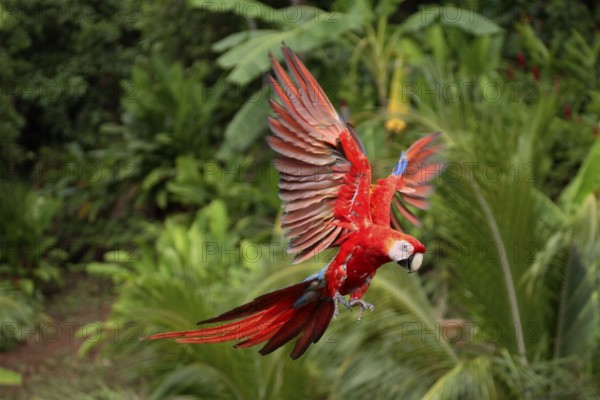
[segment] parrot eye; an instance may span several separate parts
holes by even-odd
[[[407,259],[413,254],[414,248],[411,244],[406,241],[396,241],[389,251],[388,255],[391,260],[396,262]]]

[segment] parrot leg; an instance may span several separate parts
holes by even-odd
[[[336,294],[333,299],[335,307],[333,318],[336,319],[339,313],[338,308],[338,304],[343,304],[347,309],[351,311],[352,307],[351,302],[350,302],[342,295],[336,292]]]
[[[374,306],[373,304],[364,301],[359,299],[354,299],[349,302],[349,303],[351,307],[359,306],[360,308],[358,315],[357,322],[358,324],[360,321],[365,311],[366,310],[373,311],[375,307]]]
[[[360,309],[358,314],[357,323],[361,320],[365,310],[374,311],[374,305],[359,299],[353,299],[349,301],[343,296],[337,292],[333,299],[335,305],[335,309],[333,317],[337,319],[338,311],[338,305],[343,304],[348,310],[352,311],[352,308],[357,306],[361,308]]]

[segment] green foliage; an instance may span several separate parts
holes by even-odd
[[[147,201],[146,197],[151,196],[161,208],[166,208],[168,200],[164,182],[174,173],[174,161],[178,155],[189,155],[200,160],[210,159],[212,155],[212,147],[218,136],[220,130],[214,123],[215,111],[222,94],[220,89],[209,90],[203,83],[203,79],[207,72],[207,67],[199,64],[190,71],[186,71],[179,63],[168,64],[164,58],[155,55],[149,72],[137,66],[132,69],[132,82],[123,84],[133,90],[121,100],[124,111],[123,125],[107,124],[103,126],[103,132],[115,138],[114,145],[102,150],[97,151],[92,154],[106,164],[133,164],[132,172],[125,177],[129,183],[137,182],[141,184],[142,196],[141,202]]]
[[[218,103],[220,93],[216,90],[212,91],[205,87],[202,81],[207,71],[207,66],[197,65],[193,71],[185,71],[179,63],[168,64],[164,58],[156,55],[152,61],[150,74],[137,65],[132,70],[132,84],[135,89],[131,96],[125,96],[122,100],[124,112],[123,119],[133,140],[131,147],[143,149],[145,143],[150,153],[159,153],[155,156],[148,155],[148,159],[159,158],[158,163],[163,158],[173,158],[173,155],[189,152],[204,160],[210,153],[209,146],[213,133],[210,129],[215,129],[209,121]]]
[[[382,399],[543,398],[597,398],[599,368],[599,190],[600,36],[592,33],[598,14],[594,5],[578,2],[488,2],[427,5],[410,15],[417,5],[396,0],[322,2],[307,4],[242,1],[166,0],[76,3],[65,0],[0,1],[0,86],[0,138],[2,142],[0,197],[0,295],[1,349],[13,347],[40,316],[40,287],[59,282],[64,263],[86,261],[88,273],[112,277],[118,296],[109,318],[102,323],[107,358],[116,351],[132,358],[132,389],[103,384],[86,394],[63,389],[53,396],[89,398],[378,398]],[[253,349],[233,351],[229,345],[180,345],[166,341],[150,342],[137,339],[156,332],[193,329],[197,320],[210,317],[264,293],[302,279],[323,267],[311,262],[289,269],[280,232],[272,228],[278,206],[276,173],[269,163],[270,152],[258,141],[266,132],[269,90],[261,87],[260,77],[269,71],[268,51],[279,57],[282,41],[300,54],[338,108],[339,102],[361,136],[377,177],[387,173],[401,150],[424,131],[442,131],[447,150],[437,194],[421,228],[409,231],[428,245],[430,262],[421,278],[385,265],[365,297],[378,307],[356,326],[354,316],[342,311],[321,340],[299,361],[291,362],[285,349],[263,358]],[[395,117],[409,124],[407,134],[393,134],[386,123]],[[20,376],[0,368],[0,384],[20,382]],[[86,340],[78,355],[87,356],[98,343]],[[102,172],[92,177],[79,172],[87,167]]]
[[[392,265],[381,268],[365,299],[376,304],[376,310],[366,315],[357,327],[354,315],[343,313],[326,334],[326,340],[320,344],[319,359],[326,374],[321,383],[329,392],[331,398],[363,398],[368,395],[378,398],[421,398],[442,374],[444,370],[450,369],[458,361],[456,353],[450,344],[441,339],[440,325],[436,320],[436,314],[419,279],[407,276]]]
[[[178,63],[168,64],[162,57],[154,56],[151,70],[147,72],[140,67],[134,67],[132,74],[132,85],[136,92],[123,98],[123,125],[106,124],[103,128],[104,132],[116,138],[114,145],[92,154],[106,165],[132,165],[121,178],[128,185],[136,183],[140,185],[137,201],[138,206],[154,201],[160,208],[166,208],[174,203],[179,203],[189,206],[203,206],[216,197],[228,200],[237,199],[240,207],[234,210],[237,215],[250,212],[271,213],[276,206],[271,202],[270,207],[265,207],[266,192],[260,187],[251,187],[246,180],[265,182],[267,188],[272,188],[276,181],[272,168],[235,153],[228,156],[228,165],[225,169],[215,161],[215,148],[222,141],[223,129],[219,122],[224,105],[228,94],[220,82],[209,88],[203,82],[209,70],[206,65],[197,63],[191,70],[186,70]],[[271,179],[257,179],[270,174]],[[241,126],[238,132],[245,133]],[[255,99],[256,104],[264,104]]]
[[[149,0],[138,3],[138,9],[136,13],[135,27],[139,30],[141,40],[138,42],[142,55],[146,57],[154,53],[159,53],[170,60],[177,60],[185,67],[189,67],[195,64],[214,60],[214,55],[211,48],[214,43],[226,36],[243,28],[245,24],[243,19],[233,14],[223,13],[217,16],[211,12],[193,7],[185,0]],[[211,68],[209,72],[211,81],[216,80],[222,72],[215,68]],[[212,3],[216,7],[222,3]]]
[[[593,146],[589,151],[579,171],[565,191],[562,194],[560,199],[563,206],[568,207],[571,212],[580,208],[585,198],[591,193],[597,192],[600,187],[600,141],[596,140]]]
[[[266,215],[272,217],[279,204],[279,200],[276,193],[277,172],[268,164],[258,164],[247,157],[223,167],[214,161],[208,161],[201,163],[189,156],[179,156],[176,161],[176,168],[175,177],[167,183],[167,190],[172,196],[173,201],[189,206],[202,207],[214,199],[220,199],[227,204],[231,213],[237,218],[250,219]]]
[[[59,199],[30,190],[20,183],[14,182],[0,182],[0,242],[2,249],[0,256],[0,272],[4,278],[19,279],[21,287],[29,294],[33,294],[33,280],[42,281],[58,280],[59,272],[57,264],[65,258],[65,253],[55,246],[56,238],[48,234],[51,223],[58,213],[61,203]]]
[[[146,165],[137,158],[137,152],[123,152],[122,136],[99,131],[101,126],[120,125],[123,112],[134,112],[132,102],[138,101],[136,81],[129,81],[134,60],[140,65],[152,62],[152,54],[159,52],[167,59],[180,61],[171,69],[174,74],[185,69],[185,75],[203,76],[213,84],[218,78],[221,71],[206,66],[202,60],[211,60],[211,43],[237,28],[240,19],[230,16],[230,24],[222,24],[223,19],[211,19],[204,13],[189,9],[185,1],[112,1],[84,3],[68,1],[29,0],[20,2],[1,1],[0,50],[0,84],[3,96],[0,100],[0,137],[2,141],[0,164],[3,178],[20,179],[65,199],[65,220],[60,223],[61,243],[76,243],[70,254],[75,262],[88,257],[96,257],[108,248],[121,246],[130,237],[132,229],[123,230],[123,226],[135,227],[134,215],[152,215],[153,206],[144,201],[134,203],[140,182],[134,179]],[[240,94],[228,92],[219,105],[219,111],[212,115],[213,130],[228,117]],[[138,68],[140,75],[149,74],[149,80],[169,71]],[[153,189],[146,197],[164,199],[164,190]],[[191,135],[198,133],[192,117],[185,122]],[[203,100],[199,111],[210,111],[204,102],[207,92],[195,93]],[[174,112],[191,115],[183,103]],[[92,179],[84,173],[96,170],[101,172]],[[164,85],[160,90],[180,90],[176,87]],[[171,166],[180,152],[171,152]],[[228,91],[219,86],[214,88],[215,94]],[[163,68],[169,70],[169,62],[163,61]],[[122,224],[124,216],[132,220]],[[190,140],[179,136],[175,141]],[[112,146],[108,152],[97,151]],[[190,106],[197,106],[198,102],[191,101]],[[138,137],[138,144],[146,138]],[[148,94],[146,86],[142,95]],[[189,89],[197,90],[197,84]]]
[[[589,368],[590,364],[575,362],[593,357],[599,332],[593,316],[598,292],[595,268],[597,262],[596,201],[591,197],[584,219],[590,227],[583,228],[572,219],[578,203],[598,187],[588,170],[596,150],[591,149],[578,178],[565,191],[560,207],[544,194],[545,177],[549,174],[548,160],[555,138],[549,135],[557,121],[552,117],[557,111],[557,95],[545,82],[539,82],[537,97],[515,97],[510,85],[492,70],[465,71],[466,61],[453,68],[439,68],[449,63],[432,47],[434,62],[424,69],[418,81],[424,95],[414,97],[417,110],[414,120],[430,128],[444,132],[449,146],[434,214],[441,258],[435,268],[450,268],[448,287],[461,287],[450,292],[448,310],[456,310],[446,318],[465,320],[475,324],[481,334],[492,325],[499,336],[481,349],[479,341],[486,338],[475,335],[475,340],[456,348],[471,361],[457,364],[435,383],[427,397],[459,398],[468,393],[479,393],[474,381],[512,397],[520,397],[522,392],[512,390],[530,377],[535,377],[527,390],[537,396],[546,396],[576,378],[578,371]],[[566,385],[564,397],[591,398],[589,381],[582,377],[576,385]],[[482,89],[489,85],[492,77],[500,95],[491,100]],[[499,353],[509,355],[510,363],[518,366],[510,375],[504,370],[506,358],[496,358]],[[468,362],[484,362],[477,378],[473,378]],[[581,259],[580,243],[595,243],[583,251],[589,257]],[[441,46],[447,52],[462,52],[453,46]],[[461,89],[446,95],[438,88]],[[582,231],[586,232],[585,240],[571,235]],[[580,342],[587,350],[586,356],[578,352]],[[469,84],[477,90],[466,92]],[[486,172],[490,167],[496,171],[491,175]],[[468,55],[468,47],[461,50]]]
[[[229,69],[233,68],[231,72],[227,77],[228,81],[242,85],[247,84],[270,68],[269,60],[266,56],[270,50],[274,55],[283,42],[298,52],[305,52],[314,49],[334,40],[342,34],[356,28],[360,25],[361,19],[358,15],[339,12],[331,13],[310,6],[293,6],[277,10],[255,1],[231,1],[223,2],[215,10],[215,2],[200,0],[192,0],[191,5],[195,7],[202,8],[212,12],[233,12],[245,17],[249,15],[249,7],[256,10],[256,19],[263,19],[277,26],[278,29],[262,29],[236,33],[225,38],[214,45],[215,49],[225,53],[217,59],[218,66]]]
[[[154,247],[141,242],[139,258],[133,262],[92,264],[87,267],[90,272],[111,275],[121,288],[111,319],[105,325],[107,329],[132,326],[137,337],[160,331],[191,329],[194,321],[206,317],[237,302],[235,297],[247,297],[248,276],[255,272],[263,273],[274,257],[265,257],[274,251],[272,247],[240,239],[238,232],[243,230],[244,221],[233,222],[229,220],[224,202],[215,201],[198,212],[192,224],[181,223],[174,218],[167,220]],[[150,398],[163,398],[176,395],[200,398],[305,398],[315,389],[307,382],[312,373],[300,363],[293,363],[283,354],[257,359],[252,349],[233,353],[230,346],[178,346],[168,342],[137,342],[129,336],[117,345],[117,349],[144,356],[147,367],[136,372],[154,377]],[[115,255],[107,254],[107,260],[115,259]]]
[[[2,71],[0,83],[4,89],[0,108],[2,115],[8,116],[0,137],[20,138],[19,143],[34,149],[43,144],[59,144],[64,141],[76,139],[88,145],[97,144],[97,137],[94,133],[99,124],[116,116],[115,99],[120,94],[119,81],[127,75],[133,55],[133,19],[138,17],[136,1],[112,1],[85,3],[67,1],[28,0],[19,2],[5,1],[1,2],[3,23],[0,27],[0,40],[2,44]]]
[[[38,298],[26,293],[27,289],[24,291],[21,284],[16,282],[2,282],[0,285],[0,322],[1,326],[0,333],[0,350],[5,350],[13,348],[16,344],[25,339],[24,331],[27,329],[32,329],[33,323],[39,319],[39,311],[40,307]],[[6,376],[10,377],[10,373]]]
[[[266,116],[269,111],[268,100],[269,90],[263,88],[251,95],[250,94],[248,101],[245,102],[227,126],[224,133],[224,142],[220,148],[216,156],[220,160],[228,160],[235,159],[236,154],[244,153],[265,131],[266,127]]]
[[[462,9],[450,4],[445,6],[435,5],[425,6],[417,13],[408,18],[403,24],[405,31],[419,31],[437,22],[443,26],[457,28],[465,32],[480,36],[497,34],[501,32],[501,28],[490,20],[479,14],[471,9]]]
[[[555,337],[554,338],[554,357],[568,357],[576,359],[585,364],[589,362],[594,356],[598,347],[599,321],[598,287],[600,278],[598,261],[600,257],[600,251],[598,226],[600,222],[598,200],[592,195],[588,195],[572,226],[572,237],[568,251],[569,256],[564,266],[558,270],[559,276],[554,279],[559,282],[561,277],[560,295]]]
[[[567,181],[565,177],[573,175],[579,168],[600,129],[600,123],[598,109],[600,66],[599,58],[600,40],[597,36],[589,40],[574,29],[563,41],[555,41],[550,44],[544,43],[537,35],[531,25],[521,24],[516,26],[520,34],[518,44],[524,51],[525,65],[515,69],[522,88],[535,88],[539,83],[531,77],[533,69],[538,67],[541,80],[553,80],[555,87],[558,91],[562,109],[551,127],[550,135],[558,137],[553,144],[551,155],[554,168],[550,171],[545,185],[550,196],[556,200]]]
[[[11,347],[18,341],[23,339],[23,328],[29,328],[38,319],[40,308],[40,295],[39,288],[43,285],[60,283],[62,266],[67,254],[57,246],[56,237],[48,233],[51,224],[58,213],[61,203],[59,199],[30,190],[18,182],[0,182],[0,275],[2,282],[0,286],[0,349]]]
[[[213,44],[213,50],[223,53],[217,60],[217,64],[222,68],[231,70],[226,77],[226,81],[244,88],[270,68],[270,63],[267,56],[270,52],[281,60],[280,46],[283,42],[298,52],[309,52],[334,41],[341,35],[359,28],[363,18],[356,12],[330,12],[310,6],[296,5],[279,9],[274,9],[257,1],[229,1],[218,3],[201,0],[190,1],[190,5],[211,14],[233,13],[249,20],[250,30],[234,33]],[[248,95],[246,103],[240,107],[234,118],[228,123],[225,133],[225,140],[218,154],[218,158],[222,160],[228,159],[237,152],[244,151],[267,130],[266,121],[264,117],[268,110],[266,99],[270,92],[263,88],[256,92]],[[255,26],[258,21],[268,24],[267,28],[259,29]]]
[[[389,24],[388,21],[395,10],[396,1],[385,1],[373,7],[368,1],[339,2],[339,6],[332,12],[305,6],[295,6],[276,10],[261,3],[252,2],[252,7],[256,7],[256,19],[274,25],[277,29],[258,29],[254,27],[246,32],[237,32],[214,44],[213,49],[223,53],[217,61],[220,66],[231,70],[226,80],[242,85],[246,85],[270,67],[266,54],[273,53],[277,59],[281,57],[279,49],[282,42],[299,52],[307,55],[337,39],[335,45],[344,47],[348,54],[342,56],[350,59],[350,83],[342,83],[353,87],[341,89],[340,95],[347,93],[351,100],[360,99],[360,107],[365,107],[366,100],[356,94],[360,73],[359,68],[364,67],[371,74],[368,78],[377,90],[377,100],[380,106],[386,106],[390,96],[391,65],[405,57],[415,57],[415,51],[405,49],[413,43],[404,39],[407,34],[421,33],[427,27],[430,34],[441,34],[439,23],[476,36],[476,41],[467,57],[470,62],[465,68],[477,69],[483,67],[491,71],[495,69],[495,63],[480,48],[487,48],[486,40],[499,44],[499,38],[491,35],[501,33],[501,28],[473,11],[457,9],[453,6],[425,8],[401,24]],[[266,101],[260,101],[266,91],[262,90],[257,95],[253,95],[239,111],[226,129],[226,141],[219,154],[222,160],[231,155],[234,149],[243,150],[266,129],[265,123],[257,120],[257,116],[266,112]],[[214,2],[200,0],[192,2],[194,6],[214,12],[232,12],[243,16],[248,13],[249,2],[225,2],[215,9]],[[371,119],[381,123],[382,119],[368,115],[352,121],[355,125],[367,122],[366,126],[382,135],[382,130],[364,120]],[[436,57],[445,49],[432,40]],[[447,16],[450,11],[466,18],[449,20]],[[466,46],[467,39],[459,35],[453,36],[463,40],[457,48]],[[298,19],[291,19],[289,15],[296,15]],[[240,129],[245,126],[253,127],[249,129]]]

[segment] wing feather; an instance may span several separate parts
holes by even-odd
[[[431,161],[442,150],[443,145],[433,143],[439,138],[441,133],[439,132],[433,134],[426,136],[415,142],[407,151],[405,157],[407,161],[407,168],[402,175],[394,197],[392,203],[391,221],[392,225],[395,229],[401,230],[400,216],[407,220],[412,224],[418,226],[421,222],[419,218],[407,207],[409,206],[423,210],[427,209],[429,205],[429,197],[433,190],[431,182],[441,171],[442,167],[441,163]]]
[[[306,163],[316,165],[326,165],[334,161],[334,157],[330,154],[325,156],[320,155],[316,155],[300,147],[295,146],[282,140],[281,138],[274,136],[268,136],[267,140],[272,149],[285,156],[297,159]]]
[[[318,83],[294,53],[285,46],[283,50],[287,72],[271,54],[274,76],[268,77],[276,98],[269,103],[276,117],[268,117],[268,123],[273,135],[267,138],[270,147],[280,155],[274,159],[274,166],[280,172],[279,195],[283,203],[282,228],[289,241],[288,252],[295,254],[294,262],[300,262],[330,247],[337,245],[352,228],[370,218],[368,203],[369,199],[370,168],[360,139],[352,127],[343,121]],[[315,329],[318,333],[321,325],[316,323]],[[343,228],[335,223],[344,222]],[[304,348],[304,340],[298,350]]]

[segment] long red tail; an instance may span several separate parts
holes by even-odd
[[[230,341],[240,341],[233,347],[238,348],[244,348],[256,345],[266,341],[266,345],[258,352],[263,355],[268,354],[300,335],[290,355],[292,359],[298,359],[307,349],[311,343],[316,343],[322,336],[330,322],[334,312],[334,301],[324,293],[324,285],[317,277],[261,296],[248,303],[238,307],[216,317],[198,322],[199,325],[219,322],[232,321],[218,326],[202,328],[197,330],[164,333],[152,335],[148,339],[176,338],[178,343],[218,343]]]

